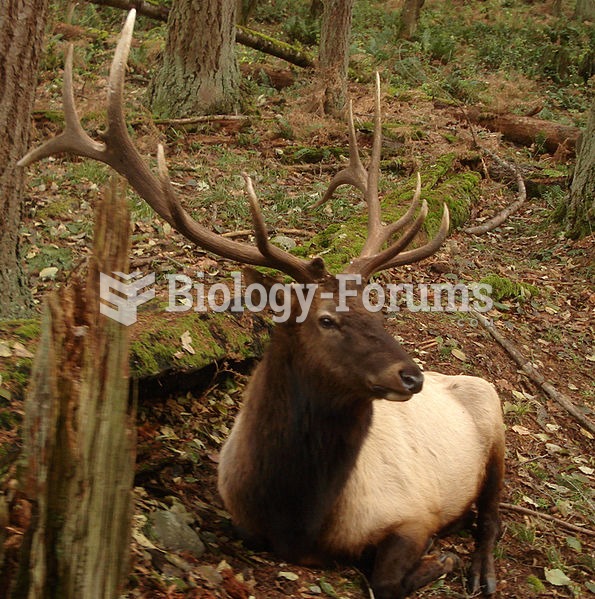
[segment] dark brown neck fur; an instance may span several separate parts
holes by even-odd
[[[370,425],[372,412],[371,401],[368,397],[356,398],[350,388],[343,388],[328,370],[317,372],[307,358],[308,353],[300,345],[299,337],[290,326],[278,326],[273,335],[269,349],[253,376],[247,401],[251,403],[247,425],[253,440],[251,457],[255,476],[251,483],[252,490],[250,507],[256,526],[264,535],[276,553],[292,561],[318,556],[319,548],[317,544],[333,506],[353,467]]]

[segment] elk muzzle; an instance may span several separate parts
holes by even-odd
[[[422,372],[417,365],[413,364],[405,366],[401,363],[391,365],[378,373],[368,375],[368,385],[374,398],[392,401],[406,401],[410,399],[413,394],[420,392],[423,386],[424,377]]]

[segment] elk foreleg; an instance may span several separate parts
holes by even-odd
[[[496,591],[497,582],[495,569],[494,554],[495,545],[501,534],[501,528],[499,512],[499,505],[503,476],[503,457],[499,454],[489,461],[486,471],[486,475],[482,489],[476,503],[477,507],[477,527],[475,533],[475,541],[476,547],[472,559],[468,583],[469,591],[474,595],[482,591],[484,595],[493,595]]]
[[[401,531],[388,535],[378,546],[371,581],[371,585],[376,599],[404,599],[415,590],[454,570],[460,561],[455,555],[448,553],[437,555],[425,555],[431,541],[428,535],[407,533]]]

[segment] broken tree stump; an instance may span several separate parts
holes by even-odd
[[[116,192],[115,183],[97,208],[94,247],[86,280],[76,274],[66,286],[51,294],[46,303],[42,321],[42,333],[25,402],[23,491],[31,505],[31,522],[24,540],[13,597],[36,599],[109,599],[118,597],[128,570],[132,508],[132,491],[135,457],[135,408],[129,401],[128,356],[128,333],[126,327],[99,313],[99,273],[127,272],[129,249],[129,219],[124,194]]]

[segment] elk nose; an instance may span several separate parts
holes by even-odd
[[[415,368],[416,369],[403,369],[399,373],[403,387],[409,392],[413,394],[417,393],[422,390],[424,379],[423,373],[419,369]]]

